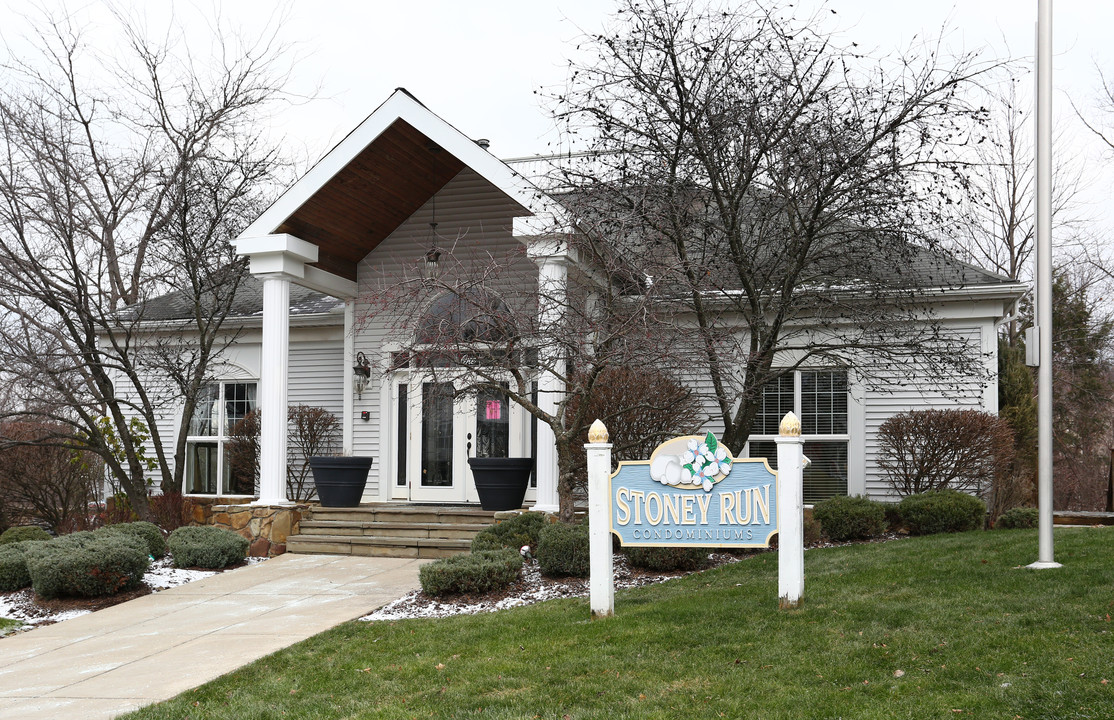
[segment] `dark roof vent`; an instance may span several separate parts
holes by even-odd
[[[483,149],[487,150],[490,146],[490,139],[482,138],[475,141],[477,145]]]

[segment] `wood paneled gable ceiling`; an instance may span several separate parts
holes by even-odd
[[[357,263],[361,260],[464,168],[464,163],[438,146],[404,120],[397,119],[307,200],[274,231],[280,233],[288,233],[319,246],[319,258],[316,267],[350,280],[356,280]]]

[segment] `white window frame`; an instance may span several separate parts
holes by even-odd
[[[852,428],[857,426],[859,414],[853,386],[851,372],[848,368],[836,367],[802,367],[791,371],[793,376],[793,412],[799,418],[803,419],[802,406],[802,373],[807,372],[843,372],[846,378],[847,392],[846,432],[833,434],[802,434],[802,439],[808,442],[845,442],[847,446],[847,495],[863,494],[862,480],[857,478],[862,475],[856,458],[857,445],[852,436]],[[747,457],[751,457],[751,441],[774,442],[778,437],[777,433],[770,434],[752,433],[746,442],[744,451]]]
[[[189,446],[202,443],[217,443],[216,493],[184,492],[184,496],[208,498],[218,497],[235,498],[254,498],[257,494],[235,494],[222,492],[224,477],[225,454],[224,449],[227,439],[228,425],[226,395],[226,385],[255,385],[255,409],[258,409],[258,380],[247,378],[234,378],[211,381],[202,386],[198,396],[216,385],[218,389],[216,402],[219,410],[218,422],[219,435],[186,435],[186,456],[183,460],[185,467],[183,473],[183,488],[192,486],[191,474],[194,469],[190,462],[192,455]],[[188,434],[191,419],[186,425]]]

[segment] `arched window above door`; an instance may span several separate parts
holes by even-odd
[[[422,316],[418,324],[416,338],[418,343],[431,345],[469,343],[491,343],[504,341],[515,335],[509,307],[497,295],[478,289],[470,289],[462,292],[450,291],[437,297]]]

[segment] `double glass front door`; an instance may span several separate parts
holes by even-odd
[[[452,382],[440,382],[415,375],[397,378],[393,385],[396,448],[394,453],[395,483],[393,497],[423,502],[479,502],[467,461],[471,457],[518,457],[524,454],[522,411],[511,406],[501,394],[490,391],[454,400],[456,388]]]

